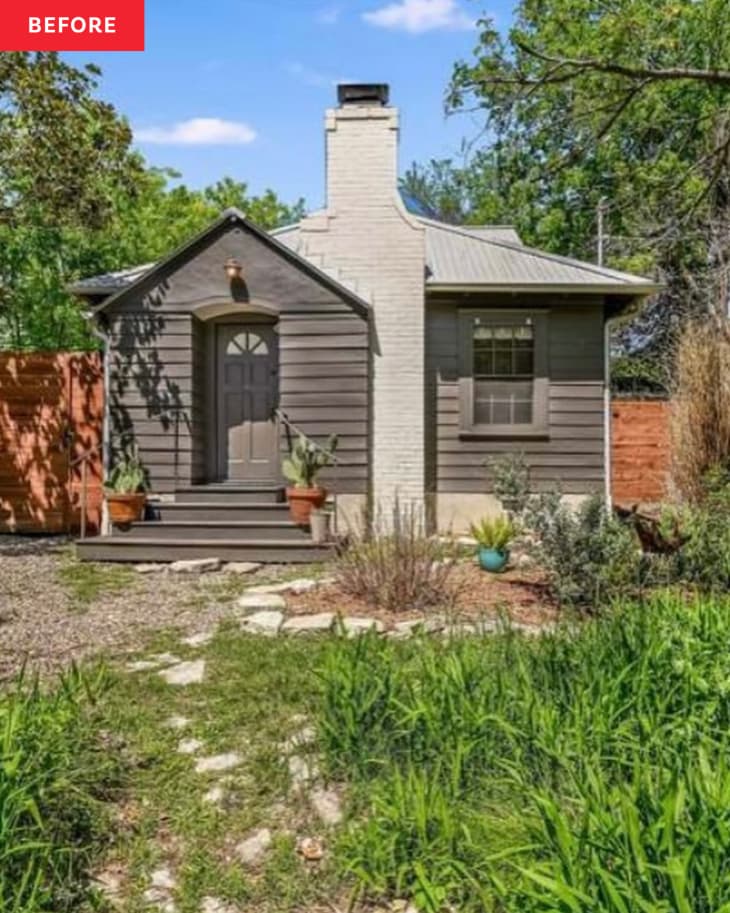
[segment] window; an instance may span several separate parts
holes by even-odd
[[[547,315],[539,312],[497,311],[481,312],[460,312],[460,386],[460,424],[462,433],[514,435],[519,434],[545,434],[547,429]]]
[[[236,355],[245,354],[249,352],[261,355],[268,355],[268,347],[265,341],[256,333],[252,331],[242,331],[229,341],[226,350],[226,355]]]

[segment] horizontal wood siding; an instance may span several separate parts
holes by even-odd
[[[203,392],[198,389],[195,358],[198,348],[192,315],[183,313],[149,312],[140,301],[140,310],[113,315],[109,327],[112,344],[110,375],[110,406],[114,449],[119,450],[135,442],[148,473],[152,491],[160,493],[173,492],[176,482],[187,484],[194,480],[195,457],[202,447],[202,435],[194,434],[195,422],[200,422],[204,405]]]
[[[283,307],[279,323],[280,353],[280,406],[291,422],[321,444],[332,432],[339,435],[337,464],[323,473],[322,480],[325,485],[340,493],[366,493],[368,473],[369,405],[368,374],[369,341],[367,321],[361,315],[336,311],[326,318],[321,312],[304,318],[300,311],[289,312]],[[288,448],[288,437],[284,427],[282,437],[282,448],[285,453]],[[343,353],[348,357],[333,359]]]
[[[427,318],[427,478],[430,491],[449,493],[489,492],[491,485],[485,463],[487,458],[523,452],[530,467],[534,491],[546,490],[558,484],[565,494],[580,494],[603,490],[604,479],[603,330],[602,308],[599,300],[576,303],[550,302],[548,325],[549,396],[548,406],[549,434],[540,439],[474,438],[459,436],[458,310],[455,304],[442,301],[430,303]],[[514,301],[495,299],[490,306],[515,307]],[[521,302],[525,307],[545,306],[544,302],[528,299]],[[490,301],[479,302],[488,309]]]
[[[225,228],[196,247],[180,262],[171,264],[167,272],[113,305],[107,316],[112,334],[112,370],[111,399],[114,430],[135,440],[149,473],[153,491],[163,493],[174,490],[176,480],[187,484],[205,481],[208,451],[215,436],[214,391],[205,390],[209,372],[207,335],[210,324],[199,320],[195,310],[212,302],[231,302],[231,321],[241,321],[222,265],[232,256],[243,262],[247,300],[262,304],[275,319],[279,337],[279,404],[291,421],[319,442],[334,432],[339,435],[338,465],[323,473],[324,484],[341,493],[363,493],[367,490],[369,433],[369,328],[366,308],[353,303],[286,256],[240,227]],[[287,436],[281,431],[282,456],[287,450]]]

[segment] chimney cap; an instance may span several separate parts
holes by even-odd
[[[370,84],[360,83],[356,84],[340,84],[337,89],[338,95],[338,101],[341,106],[354,105],[377,105],[386,106],[389,101],[390,90],[389,85],[384,83]]]

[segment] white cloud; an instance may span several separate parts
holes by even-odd
[[[176,145],[244,145],[253,142],[257,135],[255,130],[246,123],[206,117],[197,117],[167,126],[155,126],[135,129],[134,133],[136,141],[144,143]]]
[[[416,34],[434,30],[469,30],[475,27],[476,21],[459,7],[457,0],[399,0],[372,11],[363,13],[362,17],[367,23],[379,27],[405,31]]]
[[[337,24],[341,16],[342,11],[340,7],[336,6],[331,6],[323,8],[316,13],[316,20],[321,24],[331,26]]]

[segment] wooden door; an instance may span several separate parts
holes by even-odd
[[[273,326],[259,323],[255,324],[218,325],[217,330],[217,354],[218,466],[220,478],[229,480],[275,482],[279,476],[278,427],[275,414],[278,382],[278,338]]]

